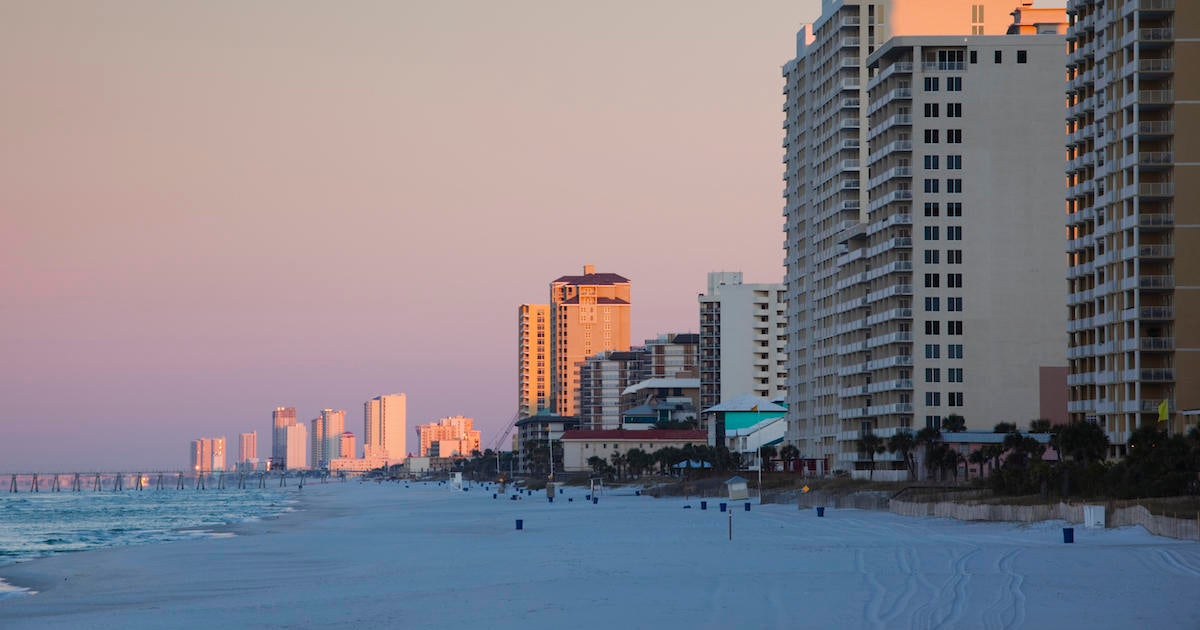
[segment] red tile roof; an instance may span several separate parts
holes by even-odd
[[[623,441],[637,440],[650,441],[680,441],[707,442],[708,434],[705,430],[663,429],[648,429],[644,430],[571,430],[564,432],[561,439],[566,440],[600,440]]]
[[[626,278],[614,273],[594,273],[585,275],[572,275],[562,276],[553,281],[553,284],[563,283],[577,285],[611,285],[631,282]]]

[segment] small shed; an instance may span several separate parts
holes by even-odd
[[[731,500],[744,500],[749,498],[748,487],[748,483],[746,479],[739,476],[734,476],[725,482],[727,487],[728,497]]]

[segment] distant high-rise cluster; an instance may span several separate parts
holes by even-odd
[[[273,431],[272,436],[272,452],[269,464],[270,468],[287,469],[287,442],[288,428],[297,424],[295,407],[277,407],[272,414]]]
[[[480,432],[474,429],[474,419],[462,416],[443,417],[436,422],[417,426],[416,430],[420,445],[419,454],[423,457],[445,458],[457,455],[470,456],[473,451],[480,450]]]
[[[398,461],[406,457],[406,395],[402,393],[374,397],[364,404],[364,417],[363,450],[364,457],[377,457]]]
[[[200,438],[191,442],[190,455],[190,471],[197,473],[207,473],[215,471],[224,471],[226,467],[226,440],[223,436],[218,438]]]

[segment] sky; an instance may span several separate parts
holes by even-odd
[[[487,448],[516,411],[516,314],[519,303],[548,302],[549,282],[589,264],[631,279],[633,343],[667,332],[695,332],[707,271],[743,271],[747,282],[782,282],[782,65],[794,55],[795,31],[820,13],[817,0],[552,2],[544,1],[134,2],[0,2],[0,328],[0,472],[186,467],[190,439],[225,435],[234,455],[239,432],[259,431],[259,457],[269,456],[271,410],[294,405],[304,421],[326,408],[347,410],[347,429],[362,434],[362,402],[381,393],[407,393],[409,428],[453,414],[474,417]]]

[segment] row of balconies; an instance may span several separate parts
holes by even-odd
[[[1174,91],[1169,89],[1164,90],[1140,90],[1136,92],[1131,92],[1127,94],[1122,98],[1121,105],[1123,109],[1137,105],[1141,108],[1154,108],[1173,104],[1174,100]]]
[[[913,169],[909,166],[895,166],[870,179],[868,183],[868,188],[873,189],[888,180],[894,178],[911,178]]]
[[[1126,33],[1121,39],[1120,46],[1123,48],[1131,46],[1136,43],[1141,47],[1155,47],[1170,44],[1174,39],[1174,32],[1172,28],[1166,27],[1158,27],[1156,28],[1140,28]]]
[[[1174,11],[1176,2],[1173,0],[1137,0],[1133,2],[1126,2],[1123,6],[1122,18],[1126,18],[1131,17],[1136,10],[1148,15],[1152,14],[1164,14]]]
[[[868,90],[872,90],[889,79],[891,77],[898,74],[912,74],[914,67],[913,62],[897,62],[890,65],[868,81]]]
[[[892,128],[899,126],[911,127],[913,122],[913,118],[911,114],[903,114],[899,113],[888,117],[877,124],[871,125],[867,138],[869,142]]]
[[[898,87],[888,91],[878,97],[873,99],[867,113],[869,116],[889,105],[894,101],[901,100],[912,100],[912,89],[907,87]]]

